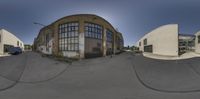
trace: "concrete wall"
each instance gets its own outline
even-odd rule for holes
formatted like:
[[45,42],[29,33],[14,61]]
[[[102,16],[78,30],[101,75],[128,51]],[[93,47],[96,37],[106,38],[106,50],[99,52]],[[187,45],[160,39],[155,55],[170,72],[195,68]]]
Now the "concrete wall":
[[[136,43],[140,50],[143,51],[144,51],[144,47],[143,40],[146,39],[147,39],[147,45],[153,45],[153,54],[163,55],[170,56],[178,56],[178,25],[176,24],[168,24],[170,25],[165,25],[158,28],[150,32],[143,37]],[[139,46],[139,42],[141,42],[141,46]]]
[[93,48],[97,48],[100,49],[100,53],[101,53],[103,49],[102,48],[102,40],[99,40],[91,38],[85,38],[85,54],[99,54],[99,52],[97,52],[93,51]]
[[195,51],[196,53],[200,53],[200,43],[198,43],[198,36],[200,35],[200,31],[196,33],[195,36],[196,36],[195,41]]
[[0,54],[3,54],[3,48],[2,35],[2,31],[0,29]]
[[79,56],[79,52],[71,51],[62,51],[63,56],[68,57],[74,58],[78,58]]
[[85,49],[85,37],[84,33],[80,33],[79,36],[79,52],[80,58],[84,58],[85,56],[84,57]]
[[[51,55],[52,54],[53,40],[52,38],[51,41],[50,39],[48,43],[47,41],[47,45],[41,45],[38,47],[38,51],[42,52],[42,53]],[[48,46],[48,51],[47,49]]]
[[[3,29],[0,30],[1,32],[1,40],[2,40],[1,44],[1,48],[0,52],[1,50],[0,54],[3,54],[4,51],[3,48],[4,50],[3,46],[4,44],[11,45],[15,47],[19,47],[23,49],[21,50],[24,50],[24,44],[21,40],[11,33]],[[19,40],[19,46],[17,43]]]

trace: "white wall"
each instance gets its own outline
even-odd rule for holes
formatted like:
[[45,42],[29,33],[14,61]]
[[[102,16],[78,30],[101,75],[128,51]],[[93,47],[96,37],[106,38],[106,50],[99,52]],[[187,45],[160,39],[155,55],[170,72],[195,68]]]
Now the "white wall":
[[195,36],[196,36],[195,41],[195,51],[196,53],[200,53],[200,43],[198,43],[198,36],[200,35],[200,31],[196,33]]
[[[142,51],[144,51],[144,48],[143,41],[146,37],[147,39],[147,45],[153,45],[153,54],[163,55],[172,56],[178,56],[178,25],[176,24],[168,24],[170,25],[165,25],[155,29],[147,34],[139,40],[136,44],[137,44],[136,46]],[[141,42],[141,46],[139,46],[139,42]]]
[[[2,41],[2,47],[1,47],[3,50],[3,45],[5,44],[9,45],[13,45],[15,47],[19,47],[23,49],[24,51],[24,44],[21,40],[11,33],[6,30],[2,29],[0,31],[1,31]],[[0,53],[2,54],[4,52],[2,49]],[[19,46],[17,45],[17,41],[19,41]]]
[[[47,45],[48,46],[44,45],[39,46],[37,50],[45,54],[47,54],[51,55],[52,53],[53,43],[53,39],[49,40],[49,42],[47,44]],[[47,46],[48,48],[50,50],[47,50]]]
[[0,54],[3,54],[3,48],[2,35],[2,31],[0,29],[0,40],[1,38],[0,45]]

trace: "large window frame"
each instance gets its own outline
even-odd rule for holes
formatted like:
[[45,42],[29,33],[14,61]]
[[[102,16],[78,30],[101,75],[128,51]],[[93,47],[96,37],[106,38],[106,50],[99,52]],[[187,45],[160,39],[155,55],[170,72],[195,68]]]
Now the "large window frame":
[[111,30],[107,29],[106,30],[106,36],[107,40],[105,41],[112,43],[113,41],[113,32]]
[[100,25],[95,23],[89,22],[85,22],[84,25],[85,37],[88,38],[100,39],[101,41],[102,37],[103,31],[103,26]]
[[79,51],[79,22],[75,21],[77,22],[70,22],[64,23],[59,25],[58,30],[58,31],[59,37],[58,35],[59,41],[59,51]]

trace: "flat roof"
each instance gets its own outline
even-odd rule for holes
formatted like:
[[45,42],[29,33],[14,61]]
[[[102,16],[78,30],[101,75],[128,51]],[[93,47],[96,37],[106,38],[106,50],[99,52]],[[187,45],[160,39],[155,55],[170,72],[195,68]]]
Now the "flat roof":
[[195,35],[191,34],[179,34],[179,36],[184,36],[195,37]]

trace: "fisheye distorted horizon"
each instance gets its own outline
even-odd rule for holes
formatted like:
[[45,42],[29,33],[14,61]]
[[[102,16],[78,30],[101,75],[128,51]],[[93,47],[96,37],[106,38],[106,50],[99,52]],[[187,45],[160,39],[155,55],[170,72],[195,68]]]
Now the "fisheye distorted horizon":
[[17,1],[9,0],[0,0],[0,12],[2,13],[0,16],[0,28],[3,28],[13,33],[23,41],[27,44],[32,44],[34,39],[37,35],[42,26],[36,25],[32,22],[38,22],[43,24],[48,25],[60,18],[70,15],[77,14],[95,14],[104,18],[108,21],[123,34],[125,46],[129,45],[130,46],[134,45],[137,40],[147,33],[156,28],[162,25],[171,24],[175,24],[173,23],[179,24],[179,33],[188,34],[193,34],[200,30],[200,2],[196,0],[170,0],[166,1],[162,0],[118,0],[115,1],[111,0],[15,0]]

